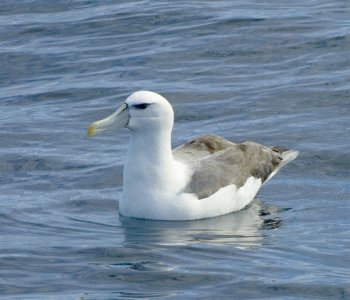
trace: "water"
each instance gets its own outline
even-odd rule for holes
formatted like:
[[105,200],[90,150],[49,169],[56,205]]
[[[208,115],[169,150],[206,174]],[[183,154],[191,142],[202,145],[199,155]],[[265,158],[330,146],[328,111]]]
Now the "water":
[[[83,299],[164,298],[176,299],[221,298],[244,299],[350,299],[350,235],[349,231],[350,169],[350,31],[348,1],[227,1],[67,1],[2,0],[0,6],[0,95],[1,99],[0,154],[0,299]],[[200,134],[214,133],[236,141],[252,140],[269,145],[281,145],[300,150],[300,156],[262,189],[253,203],[243,211],[214,219],[189,222],[161,222],[127,219],[119,216],[117,201],[122,187],[122,168],[127,148],[128,131],[108,133],[91,140],[86,137],[86,126],[92,121],[108,115],[132,92],[140,89],[153,90],[162,94],[172,102],[177,117],[172,139],[176,145]]]

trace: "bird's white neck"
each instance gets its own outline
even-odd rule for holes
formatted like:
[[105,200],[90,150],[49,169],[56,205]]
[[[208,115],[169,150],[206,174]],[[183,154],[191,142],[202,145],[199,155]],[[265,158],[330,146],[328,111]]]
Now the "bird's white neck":
[[171,144],[171,130],[159,129],[155,131],[144,131],[142,132],[132,131],[131,136],[127,159],[124,169],[124,182],[123,193],[132,194],[135,189],[139,191],[141,187],[148,193],[160,190],[167,193],[174,193],[183,188],[182,183],[176,178],[184,178],[184,170],[182,164],[175,161],[172,153]]
[[132,132],[130,140],[128,155],[128,160],[141,160],[143,165],[148,162],[159,167],[170,167],[174,160],[172,153],[171,146],[171,131],[165,130],[157,130],[157,132],[152,132],[152,134],[137,132]]

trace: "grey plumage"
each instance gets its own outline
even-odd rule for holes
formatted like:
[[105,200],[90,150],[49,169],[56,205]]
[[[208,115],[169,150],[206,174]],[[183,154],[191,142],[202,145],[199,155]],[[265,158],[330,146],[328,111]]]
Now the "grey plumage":
[[234,183],[238,188],[244,185],[247,179],[252,176],[259,178],[264,182],[283,165],[289,162],[297,156],[297,152],[293,150],[289,150],[279,147],[269,148],[253,142],[248,141],[238,144],[229,141],[221,137],[213,135],[205,135],[190,141],[178,147],[173,150],[174,157],[191,165],[193,172],[191,180],[185,188],[184,192],[195,193],[199,199],[206,198],[213,194],[221,188]]

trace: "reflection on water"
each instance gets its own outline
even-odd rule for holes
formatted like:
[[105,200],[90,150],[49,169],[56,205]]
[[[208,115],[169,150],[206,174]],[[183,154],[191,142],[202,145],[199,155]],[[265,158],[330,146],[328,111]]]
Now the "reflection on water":
[[271,207],[265,207],[260,201],[255,200],[247,207],[241,211],[214,218],[192,221],[184,221],[180,222],[144,220],[121,217],[120,218],[125,239],[125,243],[130,245],[137,244],[141,245],[148,244],[171,245],[188,245],[202,242],[211,243],[231,244],[238,248],[247,249],[259,246],[263,242],[262,229],[275,229],[279,227],[281,222],[278,218],[274,218],[272,214],[277,211]]

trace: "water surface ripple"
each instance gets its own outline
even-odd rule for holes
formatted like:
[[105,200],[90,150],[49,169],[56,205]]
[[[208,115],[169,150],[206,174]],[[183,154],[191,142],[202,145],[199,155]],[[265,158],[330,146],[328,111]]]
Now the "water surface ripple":
[[[211,299],[350,299],[350,235],[349,231],[350,169],[350,23],[348,1],[220,1],[90,1],[2,0],[0,6],[0,98],[1,104],[0,151],[0,295],[5,299],[121,299],[130,298]],[[174,146],[203,133],[214,133],[235,141],[252,140],[272,146],[281,145],[300,150],[300,156],[262,189],[253,203],[241,212],[208,220],[188,222],[160,222],[128,219],[118,216],[118,201],[122,185],[122,171],[128,140],[128,132],[109,133],[89,141],[85,133],[87,124],[110,113],[132,92],[140,89],[154,90],[166,96],[173,104],[176,116],[173,138]]]

